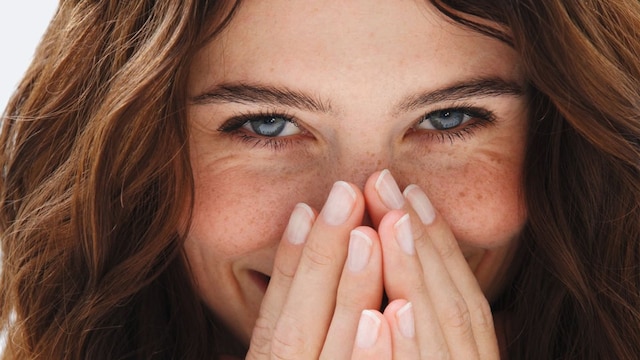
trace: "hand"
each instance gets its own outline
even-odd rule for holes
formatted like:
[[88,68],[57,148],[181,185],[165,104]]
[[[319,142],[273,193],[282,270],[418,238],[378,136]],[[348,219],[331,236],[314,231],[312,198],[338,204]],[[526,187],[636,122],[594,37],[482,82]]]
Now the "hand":
[[[498,358],[498,349],[490,309],[448,226],[431,206],[425,194],[415,186],[406,187],[404,197],[387,171],[372,175],[365,187],[365,196],[354,186],[341,182],[336,183],[320,216],[303,203],[296,206],[279,247],[272,276],[251,341],[248,358],[312,359],[321,358],[383,359],[440,358],[480,359]],[[379,231],[360,225],[366,199],[369,212]],[[379,309],[383,285],[391,301],[381,314]]]
[[[252,336],[247,359],[275,358],[280,359],[344,359],[350,357],[361,312],[367,308],[379,309],[382,295],[382,258],[379,238],[372,228],[360,226],[364,212],[364,196],[358,188],[345,182],[337,182],[333,187],[328,199],[319,215],[305,204],[298,204],[292,213],[290,220],[277,252],[272,275]],[[392,348],[387,344],[388,351]]]
[[[415,185],[407,186],[403,196],[388,170],[371,176],[365,187],[366,202],[373,221],[377,226],[382,248],[384,288],[391,302],[381,314],[371,311],[367,311],[367,316],[387,319],[388,331],[383,326],[377,334],[369,328],[362,328],[363,334],[373,334],[366,344],[383,354],[390,342],[393,359],[499,359],[499,352],[490,308],[449,227],[433,208],[427,196]],[[370,349],[355,346],[354,358]]]

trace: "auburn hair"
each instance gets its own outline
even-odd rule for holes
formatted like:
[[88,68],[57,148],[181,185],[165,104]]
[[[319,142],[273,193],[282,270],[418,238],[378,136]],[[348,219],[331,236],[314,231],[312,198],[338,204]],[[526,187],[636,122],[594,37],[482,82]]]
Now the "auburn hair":
[[[184,231],[188,229],[193,200],[193,181],[189,159],[186,113],[186,77],[194,53],[229,22],[239,3],[209,0],[62,0],[27,72],[3,115],[0,133],[0,238],[2,245],[2,273],[0,279],[0,324],[8,338],[3,359],[211,359],[222,353],[243,353],[199,298],[190,280],[189,266],[182,249]],[[640,36],[640,2],[633,0],[433,1],[434,5],[453,21],[509,43],[520,54],[530,93],[530,124],[523,180],[528,216],[510,286],[493,307],[507,315],[508,354],[512,359],[605,358],[634,359],[640,352]]]
[[[504,311],[508,320],[507,335],[509,357],[515,359],[636,359],[640,353],[640,36],[640,2],[633,0],[588,0],[450,1],[435,1],[436,6],[453,20],[511,44],[520,55],[522,68],[529,82],[530,96],[530,124],[523,179],[528,220],[522,235],[520,253],[512,268],[516,273],[510,288],[494,306],[496,311]],[[487,26],[485,20],[499,24],[506,32]]]
[[192,55],[207,34],[212,34],[230,18],[230,5],[217,1],[181,0],[109,1],[63,0],[36,52],[35,58],[4,113],[0,137],[2,178],[0,224],[2,241],[1,318],[7,337],[5,359],[97,359],[214,358],[219,346],[210,334],[217,329],[191,286],[178,229],[186,229],[193,196],[192,177],[188,159],[185,107],[186,77]]

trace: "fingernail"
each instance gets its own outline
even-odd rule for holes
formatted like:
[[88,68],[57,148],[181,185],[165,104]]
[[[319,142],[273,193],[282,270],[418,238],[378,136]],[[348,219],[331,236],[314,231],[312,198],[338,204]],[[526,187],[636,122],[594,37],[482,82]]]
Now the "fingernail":
[[343,181],[338,181],[333,186],[326,203],[321,213],[322,216],[325,222],[331,225],[335,226],[343,224],[348,218],[352,211],[356,198],[356,194],[349,184]]
[[303,203],[297,204],[292,212],[287,228],[285,232],[287,238],[290,243],[296,245],[304,243],[310,231],[314,217],[315,217],[313,210],[307,205]]
[[371,253],[372,241],[364,232],[356,230],[351,231],[348,251],[347,264],[348,268],[353,272],[359,272],[365,268],[369,260]]
[[381,322],[379,318],[370,310],[363,310],[361,314],[360,320],[358,326],[356,337],[356,343],[359,348],[368,348],[372,347],[375,343],[378,337],[379,330]]
[[414,252],[414,242],[412,230],[410,220],[409,214],[406,214],[398,220],[394,226],[396,240],[398,244],[402,251],[411,256]]
[[396,182],[391,174],[389,170],[385,169],[380,174],[376,181],[375,186],[376,190],[384,205],[391,209],[402,209],[404,203],[404,199]]
[[423,224],[427,225],[432,223],[435,218],[435,211],[430,201],[425,193],[416,185],[411,184],[404,190],[404,195],[407,199],[419,217]]
[[396,312],[396,318],[398,323],[398,327],[401,334],[403,336],[406,338],[413,338],[415,335],[414,314],[413,316],[412,302],[408,302]]

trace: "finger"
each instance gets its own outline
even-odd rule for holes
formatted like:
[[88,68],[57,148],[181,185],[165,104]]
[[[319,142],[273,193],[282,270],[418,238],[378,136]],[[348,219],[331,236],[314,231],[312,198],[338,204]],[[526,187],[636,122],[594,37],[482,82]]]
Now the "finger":
[[[416,226],[424,228],[423,239],[417,241],[416,246],[419,257],[423,264],[429,262],[433,268],[434,282],[441,280],[445,282],[451,282],[460,295],[458,304],[447,299],[433,296],[437,303],[443,302],[444,310],[451,311],[450,318],[454,325],[464,317],[468,317],[472,332],[481,358],[488,358],[498,353],[498,346],[490,306],[460,249],[456,239],[447,223],[436,212],[425,193],[417,185],[410,185],[404,190],[404,195],[415,212],[419,220]],[[438,269],[449,275],[437,278]],[[425,278],[429,269],[425,269]]]
[[387,169],[377,172],[370,176],[365,185],[364,190],[366,201],[367,210],[370,217],[375,228],[377,228],[382,218],[388,211],[396,209],[402,209],[405,205],[405,200],[392,175]]
[[270,281],[261,305],[260,312],[252,334],[247,359],[262,358],[269,354],[275,326],[285,302],[303,247],[316,216],[314,211],[308,205],[301,203],[296,205],[290,217],[288,224],[278,248]]
[[392,352],[389,326],[383,315],[374,310],[364,310],[361,314],[357,329],[357,333],[354,344],[351,360],[365,360],[374,359],[387,360],[392,359]]
[[409,216],[406,211],[400,211],[395,208],[401,207],[411,211],[407,203],[399,200],[398,197],[401,193],[394,179],[386,169],[372,175],[368,180],[365,186],[365,196],[369,213],[374,223],[378,225],[378,230],[381,240],[383,259],[383,276],[385,290],[391,302],[398,299],[407,299],[412,302],[414,316],[421,325],[416,330],[416,336],[419,341],[419,347],[422,357],[427,358],[446,352],[447,345],[427,291],[423,276],[423,270],[415,251],[412,228]]
[[448,354],[448,345],[441,328],[438,317],[430,296],[428,286],[424,278],[424,271],[416,252],[409,214],[400,210],[392,210],[383,217],[378,230],[381,241],[383,258],[383,274],[385,290],[391,302],[404,299],[412,303],[414,319],[416,340],[421,358],[439,358]]
[[[432,310],[439,315],[439,321],[453,325],[445,327],[447,337],[451,343],[466,344],[453,346],[453,351],[475,356],[476,351],[482,354],[495,354],[497,350],[497,343],[490,309],[488,303],[458,246],[457,242],[447,224],[436,213],[425,194],[413,184],[405,190],[404,195],[409,201],[403,208],[411,214],[411,230],[404,231],[416,239],[415,244],[418,248],[418,255],[421,264],[425,265],[423,272],[427,286],[430,300],[433,304]],[[379,179],[385,175],[383,171],[375,181],[368,181],[365,193],[369,209],[378,209],[381,214],[370,214],[375,223],[377,216],[384,215],[385,205],[398,201],[390,198],[396,197],[393,178],[386,175],[387,180]],[[393,288],[389,291],[387,283],[399,284],[389,279],[385,270],[385,285],[388,293],[393,294]],[[388,268],[387,254],[383,244],[383,268]],[[418,305],[416,312],[428,317],[432,314],[423,312],[424,308]],[[376,184],[387,181],[386,187],[371,187],[371,183]],[[475,341],[467,341],[472,335]],[[437,258],[429,261],[429,256]],[[438,251],[430,251],[435,247]],[[405,248],[408,242],[404,240]],[[400,292],[397,296],[404,296]]]
[[377,232],[371,228],[362,226],[351,231],[347,258],[340,281],[336,303],[336,307],[321,355],[322,359],[343,359],[348,358],[352,351],[359,319],[364,309],[379,308],[382,297],[382,263],[380,246]]
[[393,359],[420,359],[419,349],[415,334],[415,323],[412,303],[402,299],[391,301],[384,311],[384,315],[389,325],[391,332]]
[[350,231],[362,222],[364,207],[364,201],[361,193],[356,187],[345,182],[340,181],[335,183],[325,205],[316,220],[308,236],[286,299],[274,331],[271,352],[278,358],[317,358],[324,342],[335,307],[338,285],[346,257]]

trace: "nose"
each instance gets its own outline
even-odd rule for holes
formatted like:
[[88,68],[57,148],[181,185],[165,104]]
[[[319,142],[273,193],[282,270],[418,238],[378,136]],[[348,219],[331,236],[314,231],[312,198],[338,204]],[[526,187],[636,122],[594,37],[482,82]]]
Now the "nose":
[[388,168],[392,165],[392,147],[382,143],[369,142],[364,144],[355,144],[353,142],[345,144],[337,149],[333,155],[331,170],[331,177],[336,180],[342,180],[350,182],[363,189],[368,178],[376,171]]

